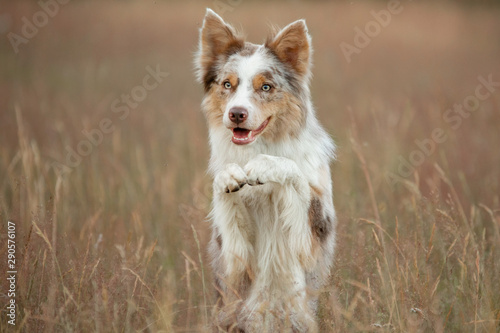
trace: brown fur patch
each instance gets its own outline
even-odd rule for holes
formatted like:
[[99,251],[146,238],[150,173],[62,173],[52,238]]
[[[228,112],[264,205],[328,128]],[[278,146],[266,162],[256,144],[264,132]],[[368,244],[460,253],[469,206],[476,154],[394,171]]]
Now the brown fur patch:
[[223,120],[224,110],[227,103],[223,93],[219,91],[212,91],[210,96],[204,100],[203,105],[203,110],[210,128],[215,128],[223,126]]
[[[270,141],[275,142],[283,139],[288,136],[294,138],[298,137],[305,124],[306,116],[306,111],[303,110],[301,101],[296,97],[291,94],[284,92],[271,92],[268,99],[263,102],[260,107],[264,114],[263,119],[267,119],[268,117],[272,116],[271,120],[265,131],[261,135]],[[279,94],[279,97],[274,96]]]
[[220,56],[226,58],[244,48],[245,43],[241,37],[236,32],[234,28],[223,21],[217,16],[209,12],[205,18],[201,33],[200,44],[200,52],[199,65],[201,69],[201,77],[206,91],[209,90],[216,77],[214,67],[217,60]]
[[[239,79],[237,75],[235,74],[231,74],[227,76],[227,78],[223,81],[229,81],[232,87],[231,88],[232,91],[236,90],[237,87],[239,83]],[[221,83],[222,85],[222,82]]]
[[[224,112],[227,102],[228,93],[236,91],[239,83],[239,79],[236,74],[230,74],[220,82],[215,82],[209,89],[207,97],[204,101],[203,106],[203,110],[207,119],[209,126],[213,128],[223,125],[223,119]],[[228,81],[231,83],[231,89],[227,89],[223,87],[223,82]]]
[[304,75],[308,74],[310,63],[310,47],[307,33],[307,29],[304,21],[298,21],[288,26],[286,30],[285,30],[278,34],[269,38],[268,39],[265,44],[267,48],[273,52],[282,62],[287,64],[299,74]]
[[310,203],[309,212],[309,223],[311,227],[314,236],[322,243],[328,236],[331,231],[331,220],[329,216],[324,216],[323,209],[321,201],[318,197],[313,196]]
[[[268,84],[272,83],[270,81],[269,73],[260,73],[262,74],[258,74],[254,77],[252,82],[254,90],[259,91],[260,91],[262,86],[267,83]],[[272,88],[270,91],[266,92],[267,93],[271,93]]]

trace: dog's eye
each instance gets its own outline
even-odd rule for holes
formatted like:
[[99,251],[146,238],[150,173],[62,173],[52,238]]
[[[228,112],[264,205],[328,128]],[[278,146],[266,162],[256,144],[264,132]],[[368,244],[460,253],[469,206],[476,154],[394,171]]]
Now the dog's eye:
[[266,84],[262,85],[261,89],[266,92],[270,91],[271,90],[271,86],[269,84]]
[[229,81],[225,81],[227,82],[224,82],[224,88],[229,89],[231,89],[232,86],[230,82]]

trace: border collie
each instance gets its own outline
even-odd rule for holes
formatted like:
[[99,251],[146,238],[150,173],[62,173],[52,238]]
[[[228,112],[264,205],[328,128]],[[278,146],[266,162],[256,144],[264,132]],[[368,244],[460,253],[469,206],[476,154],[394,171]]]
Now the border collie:
[[311,41],[305,21],[300,19],[273,33],[262,46],[246,42],[239,33],[212,10],[208,9],[200,32],[199,47],[195,62],[199,82],[203,84],[205,93],[202,108],[208,122],[211,153],[209,170],[213,178],[213,209],[210,215],[212,234],[209,248],[218,299],[214,318],[216,331],[241,332],[317,332],[316,316],[318,295],[328,278],[334,254],[336,217],[332,199],[332,186],[329,163],[334,157],[335,145],[317,120],[310,96],[309,83],[311,76]]

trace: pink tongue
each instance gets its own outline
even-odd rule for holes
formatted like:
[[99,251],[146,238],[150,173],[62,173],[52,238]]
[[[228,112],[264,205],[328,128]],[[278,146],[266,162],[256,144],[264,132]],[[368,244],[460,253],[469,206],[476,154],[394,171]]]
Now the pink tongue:
[[250,131],[246,129],[238,128],[234,128],[233,131],[233,136],[236,138],[240,139],[247,138]]

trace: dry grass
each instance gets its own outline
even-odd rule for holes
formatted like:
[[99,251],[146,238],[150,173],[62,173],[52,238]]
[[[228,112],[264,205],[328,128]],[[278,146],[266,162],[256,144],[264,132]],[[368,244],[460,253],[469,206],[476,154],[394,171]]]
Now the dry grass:
[[[3,231],[8,219],[17,223],[18,293],[18,317],[15,332],[204,332],[211,314],[213,292],[205,252],[209,229],[205,220],[211,201],[210,180],[205,174],[208,157],[205,122],[198,108],[203,90],[194,82],[191,61],[205,7],[213,6],[212,2],[165,3],[161,2],[72,2],[66,6],[16,55],[5,37],[0,40],[0,208]],[[339,214],[337,255],[331,283],[324,296],[320,316],[324,332],[498,332],[500,328],[500,91],[493,94],[455,130],[443,121],[442,113],[475,92],[478,74],[500,80],[500,12],[498,8],[458,7],[449,3],[429,4],[404,2],[404,10],[348,65],[338,47],[341,41],[352,42],[354,26],[362,26],[371,19],[369,10],[385,8],[384,2],[332,4],[325,2],[272,4],[244,1],[225,16],[231,22],[240,22],[254,42],[262,41],[269,22],[283,25],[296,18],[307,18],[315,47],[315,65],[312,92],[320,119],[339,144],[339,160],[333,167],[336,206]],[[113,100],[142,82],[147,67],[158,65],[170,75],[121,121],[111,108]],[[71,172],[62,174],[52,167],[54,161],[65,163],[66,149],[85,139],[82,130],[96,129],[103,118],[111,118],[114,128]],[[385,177],[397,174],[399,154],[406,159],[417,147],[413,141],[427,139],[438,126],[449,136],[409,177],[397,177],[393,184]],[[34,2],[5,3],[3,11],[12,17],[10,31],[20,31],[22,15],[30,16],[40,7]],[[6,282],[0,279],[1,332],[11,329],[5,322]],[[0,258],[6,259],[5,232],[1,232]],[[0,260],[0,272],[6,271],[5,260]]]

